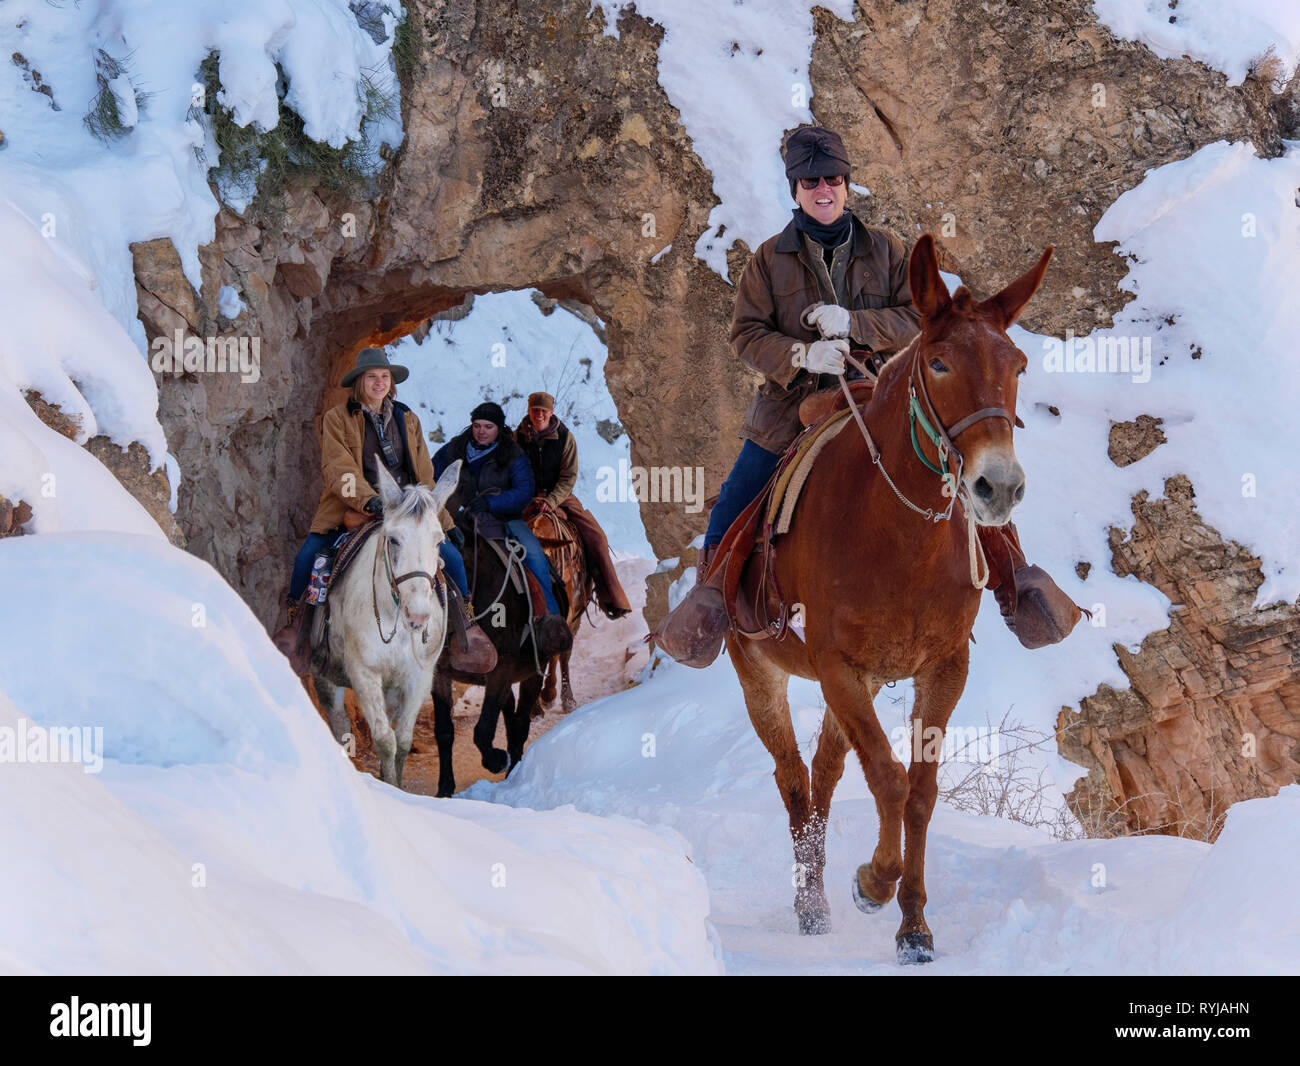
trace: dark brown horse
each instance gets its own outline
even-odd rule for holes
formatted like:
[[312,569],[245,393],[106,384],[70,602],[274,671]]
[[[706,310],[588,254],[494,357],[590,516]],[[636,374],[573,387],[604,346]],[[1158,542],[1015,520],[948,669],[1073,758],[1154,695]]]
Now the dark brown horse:
[[[551,508],[535,513],[529,520],[529,526],[537,538],[552,565],[559,574],[568,595],[569,608],[566,620],[571,633],[576,637],[587,608],[592,601],[592,580],[581,541],[576,530],[560,508]],[[558,680],[562,713],[571,713],[577,706],[570,682],[571,648],[550,660],[540,698],[541,704],[550,705],[556,700]]]
[[[472,736],[484,768],[493,774],[511,771],[522,759],[549,660],[572,650],[572,635],[562,619],[551,614],[536,622],[537,608],[527,593],[517,591],[504,563],[484,538],[475,533],[468,543],[466,564],[471,583],[472,609],[497,652],[497,664],[488,675],[469,674],[452,668],[445,649],[433,679],[434,730],[439,756],[438,797],[452,796],[456,789],[453,765],[454,725],[452,713],[452,680],[484,688],[483,704]],[[499,717],[505,718],[506,749],[494,746]],[[523,578],[522,556],[514,552],[511,570]],[[563,610],[564,601],[562,588],[558,599]]]
[[[1033,268],[990,299],[976,303],[964,285],[951,297],[938,272],[934,241],[928,233],[918,240],[909,264],[911,291],[922,322],[918,339],[884,365],[863,417],[879,461],[858,426],[849,425],[824,447],[804,488],[790,531],[778,541],[774,571],[783,599],[799,608],[806,642],[788,628],[779,638],[752,639],[733,631],[727,642],[753,725],[776,762],[775,777],[788,812],[798,872],[795,907],[802,933],[827,932],[829,913],[822,880],[828,808],[850,747],[856,752],[877,805],[880,835],[871,861],[859,866],[851,888],[856,905],[868,913],[878,910],[897,893],[903,920],[895,939],[901,963],[933,959],[933,938],[923,916],[925,840],[937,793],[937,758],[912,758],[909,769],[898,760],[876,716],[872,700],[885,682],[914,678],[913,730],[928,741],[913,751],[933,752],[967,682],[969,643],[980,600],[968,516],[981,525],[1002,526],[1024,494],[1025,478],[1012,446],[1018,378],[1027,360],[1005,334],[1041,283],[1052,249],[1048,248]],[[828,707],[810,774],[798,751],[785,692],[790,674],[819,681]],[[923,433],[914,435],[911,418],[919,412],[945,442],[946,456]]]

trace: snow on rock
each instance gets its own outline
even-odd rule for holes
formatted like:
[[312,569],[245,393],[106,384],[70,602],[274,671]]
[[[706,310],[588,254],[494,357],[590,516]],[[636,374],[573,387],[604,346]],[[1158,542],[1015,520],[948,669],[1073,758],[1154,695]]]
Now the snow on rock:
[[[100,534],[55,534],[9,541],[0,557],[0,582],[9,605],[0,615],[0,754],[19,729],[85,726],[102,730],[102,773],[86,773],[80,764],[13,762],[12,744],[0,767],[0,848],[6,857],[0,887],[4,910],[34,917],[8,928],[0,969],[14,972],[711,973],[718,969],[705,888],[680,837],[570,811],[537,812],[404,795],[353,769],[249,610],[209,566],[155,538]],[[86,567],[91,556],[113,564]]]
[[[190,116],[200,64],[212,50],[219,50],[220,102],[232,109],[236,123],[269,129],[278,123],[277,62],[287,82],[286,103],[303,118],[307,136],[337,147],[360,136],[365,79],[391,94],[399,92],[389,58],[400,5],[387,5],[379,12],[387,37],[377,43],[360,25],[346,0],[212,0],[52,5],[43,0],[11,0],[5,7],[4,53],[19,53],[52,90],[58,111],[25,83],[17,66],[6,64],[0,80],[0,111],[4,116],[5,151],[0,155],[0,187],[30,219],[53,218],[57,239],[85,262],[105,305],[143,352],[146,338],[139,323],[129,243],[169,236],[196,291],[202,286],[197,248],[214,239],[217,205],[207,181],[207,167],[217,162],[210,134]],[[127,134],[107,144],[96,139],[81,120],[98,91],[96,57],[100,49],[127,68],[110,89],[123,104],[142,92],[144,103]],[[371,131],[372,142],[397,146],[403,138],[399,120],[378,120]],[[196,149],[207,149],[207,160],[197,158]]]
[[217,306],[220,314],[228,319],[235,320],[243,311],[245,306],[238,292],[233,286],[226,285],[219,288]]
[[1162,59],[1192,58],[1226,74],[1229,86],[1242,83],[1252,62],[1271,48],[1290,72],[1300,58],[1300,10],[1293,0],[1182,0],[1175,7],[1166,0],[1092,0],[1097,19],[1119,37],[1143,43]]
[[[899,973],[893,946],[899,919],[896,903],[869,917],[857,911],[850,899],[850,879],[876,846],[876,810],[857,762],[850,756],[831,808],[826,882],[833,927],[829,936],[800,937],[793,912],[793,862],[787,816],[772,778],[772,762],[748,721],[730,663],[724,657],[702,673],[664,662],[645,685],[583,707],[536,742],[508,781],[475,784],[466,795],[529,808],[576,809],[675,829],[688,841],[692,858],[709,883],[711,921],[719,930],[727,973]],[[1276,797],[1236,805],[1217,844],[1157,836],[1056,843],[1041,831],[995,818],[963,814],[940,803],[929,828],[927,856],[928,921],[935,933],[938,959],[919,973],[1297,973],[1300,907],[1292,887],[1299,873],[1300,786],[1291,786]],[[822,713],[814,684],[793,678],[789,692],[794,724],[805,760],[809,762]]]
[[1095,226],[1096,239],[1119,241],[1119,250],[1137,258],[1124,284],[1137,298],[1117,314],[1109,335],[1153,336],[1154,358],[1150,383],[1112,389],[1107,414],[1118,419],[1149,412],[1164,418],[1168,443],[1134,466],[1146,472],[1143,484],[1158,495],[1164,478],[1180,471],[1188,474],[1196,488],[1198,509],[1220,533],[1250,547],[1262,557],[1265,582],[1257,592],[1257,605],[1300,598],[1300,517],[1287,450],[1278,444],[1294,436],[1294,413],[1300,406],[1300,373],[1295,360],[1295,337],[1300,334],[1300,306],[1293,294],[1300,272],[1300,214],[1294,202],[1300,183],[1300,142],[1290,142],[1282,157],[1261,160],[1249,144],[1210,144],[1188,158],[1149,172],[1142,184],[1122,195]]
[[[708,226],[697,241],[694,253],[727,280],[727,250],[739,239],[754,249],[788,223],[793,205],[779,152],[784,131],[813,120],[808,72],[814,36],[811,4],[803,0],[750,0],[746,3],[708,4],[682,0],[592,0],[604,12],[607,34],[617,35],[617,18],[628,7],[665,28],[659,47],[659,78],[698,155],[713,176],[713,189],[721,202],[711,210]],[[819,5],[843,20],[853,19],[852,0],[823,0]]]
[[[0,245],[8,252],[0,272],[0,415],[0,496],[25,500],[37,509],[31,531],[96,528],[145,533],[152,524],[142,507],[126,497],[115,504],[100,465],[36,423],[19,392],[30,387],[83,423],[80,441],[101,432],[123,448],[138,440],[157,466],[165,462],[166,446],[156,415],[157,395],[144,358],[145,335],[138,317],[130,243],[170,237],[194,289],[202,287],[197,247],[214,239],[217,204],[207,181],[207,168],[217,163],[212,133],[192,117],[200,63],[214,50],[220,51],[221,102],[233,109],[236,123],[273,127],[278,121],[277,62],[287,82],[286,101],[304,120],[307,135],[336,147],[361,135],[365,82],[396,95],[390,53],[400,5],[375,6],[377,40],[360,26],[347,0],[210,0],[179,4],[170,0],[64,5],[37,0],[13,0],[5,5],[4,52],[15,57],[0,76],[4,150],[0,155]],[[102,88],[117,101],[123,134],[106,142],[93,136],[82,120]],[[400,120],[379,119],[367,127],[372,143],[401,143]],[[33,92],[23,72],[37,71],[51,96]],[[222,313],[240,306],[224,298]],[[173,494],[180,478],[170,469]]]
[[[125,448],[132,440],[143,441],[156,465],[164,460],[167,445],[156,416],[157,394],[148,366],[122,327],[102,305],[89,269],[65,246],[42,235],[36,220],[25,218],[13,203],[0,196],[0,246],[7,252],[0,260],[0,440],[0,495],[12,501],[24,500],[34,508],[30,532],[101,529],[163,537],[157,523],[80,444],[101,433]],[[23,399],[29,389],[80,423],[76,444],[44,424]]]

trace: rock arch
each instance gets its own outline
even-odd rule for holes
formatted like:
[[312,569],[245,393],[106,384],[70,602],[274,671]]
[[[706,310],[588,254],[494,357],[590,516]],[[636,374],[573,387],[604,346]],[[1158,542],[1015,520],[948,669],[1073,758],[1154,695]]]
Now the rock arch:
[[[634,463],[703,467],[711,495],[739,447],[734,437],[755,379],[732,358],[726,343],[732,289],[692,254],[714,202],[711,180],[657,78],[660,29],[629,9],[619,20],[620,37],[604,35],[604,15],[586,0],[408,0],[415,42],[413,65],[403,78],[405,141],[366,200],[345,203],[308,188],[293,189],[284,222],[269,228],[222,210],[215,241],[201,250],[203,290],[191,291],[168,241],[135,246],[140,315],[150,337],[174,331],[247,333],[262,338],[263,370],[256,385],[201,375],[160,380],[160,416],[184,473],[178,516],[191,550],[214,564],[268,626],[274,624],[291,554],[305,531],[320,485],[316,421],[356,348],[395,339],[471,293],[530,287],[592,305],[608,325],[608,386],[631,438]],[[1281,108],[1257,84],[1228,89],[1222,76],[1190,61],[1165,62],[1099,27],[1087,0],[978,5],[950,0],[921,5],[861,0],[850,24],[818,10],[811,73],[817,119],[840,128],[860,165],[854,177],[877,194],[852,204],[864,218],[913,238],[921,228],[941,229],[944,205],[960,204],[943,265],[975,277],[1009,277],[1029,249],[1055,242],[1059,265],[1024,324],[1042,332],[1103,326],[1125,298],[1114,288],[1124,266],[1091,238],[1096,215],[1147,170],[1220,138],[1250,138],[1264,151],[1277,151],[1283,123],[1300,111]],[[659,556],[677,555],[706,519],[670,505],[644,504],[646,533]],[[247,309],[234,322],[220,318],[216,291],[224,284],[240,291]],[[1089,90],[1099,81],[1114,87],[1112,110],[1098,113]],[[728,258],[733,278],[749,254],[738,245]],[[663,610],[662,586],[651,591],[650,614]]]

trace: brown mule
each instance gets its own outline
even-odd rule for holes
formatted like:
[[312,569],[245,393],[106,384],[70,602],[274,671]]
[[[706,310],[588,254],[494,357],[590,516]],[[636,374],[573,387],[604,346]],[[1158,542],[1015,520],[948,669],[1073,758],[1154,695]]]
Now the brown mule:
[[[787,809],[798,872],[795,908],[802,933],[827,932],[829,912],[823,885],[824,843],[831,797],[850,748],[857,753],[876,803],[881,827],[872,859],[858,868],[852,887],[858,909],[875,912],[897,893],[903,920],[895,939],[901,963],[933,959],[933,938],[923,916],[925,838],[937,794],[937,761],[914,757],[907,769],[895,755],[874,711],[873,697],[887,681],[914,678],[917,751],[934,751],[966,683],[971,633],[982,595],[973,578],[965,509],[979,525],[1002,526],[1024,494],[1024,475],[1012,448],[1018,376],[1028,361],[1005,334],[1038,287],[1052,253],[1050,246],[1032,269],[991,298],[977,304],[963,285],[951,297],[938,272],[934,241],[928,233],[918,240],[909,263],[911,291],[922,320],[919,338],[885,364],[863,417],[880,459],[874,464],[867,439],[852,425],[827,444],[805,487],[790,530],[783,538],[773,566],[784,600],[801,614],[806,642],[791,628],[766,639],[730,632],[727,643],[753,725],[776,762],[775,777]],[[796,745],[786,694],[790,674],[820,681],[827,708],[810,776]],[[944,457],[924,433],[913,438],[910,416],[920,410],[946,440],[953,477],[947,481],[926,464],[942,467]],[[950,508],[953,484],[961,501]]]
[[[568,597],[569,609],[565,621],[575,639],[591,598],[591,577],[582,540],[566,508],[525,512],[529,527],[537,538],[550,562],[560,575]],[[540,717],[555,700],[559,683],[562,713],[570,714],[577,706],[570,681],[570,660],[572,651],[571,647],[549,660],[539,703],[534,707],[533,716]]]

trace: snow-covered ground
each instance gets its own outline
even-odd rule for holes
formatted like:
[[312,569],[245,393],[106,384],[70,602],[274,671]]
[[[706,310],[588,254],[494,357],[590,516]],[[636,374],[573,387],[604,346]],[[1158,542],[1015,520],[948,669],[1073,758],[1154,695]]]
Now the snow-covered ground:
[[[718,968],[708,921],[707,888],[676,835],[570,811],[537,813],[469,801],[440,801],[404,794],[352,769],[281,656],[244,603],[208,565],[156,538],[118,534],[52,534],[7,542],[0,554],[0,801],[0,853],[0,972],[35,973],[712,973]],[[16,738],[25,757],[42,752],[35,728],[88,727],[83,746],[63,748],[70,761],[17,762]]]
[[[1150,837],[1054,842],[1044,831],[938,806],[928,832],[926,916],[939,954],[924,973],[1042,974],[1300,973],[1300,907],[1293,888],[1300,871],[1300,788],[1298,784],[1273,797],[1236,804],[1214,846],[1185,839]],[[826,884],[834,928],[828,936],[800,937],[792,908],[794,867],[787,817],[772,777],[772,762],[749,725],[733,670],[725,656],[703,673],[665,662],[646,685],[581,708],[535,743],[508,781],[475,784],[465,796],[526,808],[583,811],[677,830],[709,886],[710,916],[720,935],[727,973],[900,974],[893,947],[900,915],[895,902],[869,917],[850,902],[850,879],[876,846],[877,816],[860,768],[851,756],[832,805],[827,840]],[[798,737],[807,762],[822,715],[817,688],[796,679],[790,697]]]
[[[227,102],[244,121],[272,115],[277,61],[310,133],[333,144],[360,131],[356,102],[362,71],[388,65],[391,38],[375,43],[342,0],[147,0],[81,5],[9,0],[0,42],[25,60],[0,66],[0,495],[34,504],[33,534],[0,543],[0,789],[3,799],[0,970],[19,972],[700,972],[893,970],[894,908],[868,918],[850,907],[846,883],[874,841],[874,808],[851,761],[831,817],[828,886],[836,932],[821,939],[795,935],[786,818],[725,658],[703,675],[666,665],[633,690],[587,706],[536,744],[511,781],[451,802],[402,795],[350,770],[264,631],[215,571],[170,546],[134,499],[82,449],[39,422],[21,397],[30,388],[82,418],[79,440],[99,432],[167,459],[135,305],[129,242],[171,236],[193,282],[216,208],[195,150],[209,134],[188,116],[197,63],[218,48]],[[1122,337],[1152,360],[1099,372],[1081,364],[1089,346],[1014,332],[1031,363],[1019,396],[1029,494],[1016,518],[1032,557],[1105,622],[1027,658],[987,602],[976,624],[972,676],[953,724],[969,729],[1012,715],[1038,730],[1101,683],[1126,684],[1113,651],[1164,625],[1169,603],[1155,590],[1109,573],[1108,525],[1127,526],[1132,493],[1188,472],[1206,519],[1263,559],[1261,604],[1300,595],[1300,522],[1286,462],[1300,380],[1293,357],[1300,264],[1300,144],[1267,161],[1242,145],[1218,144],[1155,171],[1105,213],[1095,233],[1135,257],[1127,283],[1138,297],[1092,345]],[[928,912],[941,957],[928,972],[1295,972],[1300,953],[1296,884],[1300,789],[1235,806],[1216,845],[1160,838],[1055,843],[1036,830],[940,808],[931,829]],[[722,197],[696,252],[715,266],[725,260],[719,228],[754,245],[785,222],[786,193],[774,151],[779,129],[805,117],[810,4],[746,3],[717,18],[707,4],[650,0],[637,6],[665,26],[660,75]],[[545,319],[524,293],[482,298],[471,317],[394,350],[415,372],[403,391],[430,430],[459,431],[480,394],[504,399],[513,423],[529,390],[555,391],[585,456],[581,495],[626,552],[648,553],[636,508],[603,500],[589,479],[627,455],[626,435],[605,442],[595,424],[618,418],[601,381],[604,352],[589,326],[562,310]],[[1237,79],[1266,42],[1294,63],[1300,8],[1250,0],[1242,33],[1225,33],[1213,4],[1182,0],[1177,30],[1164,28],[1161,4],[1096,3],[1110,25],[1158,50],[1185,50]],[[105,145],[82,124],[100,48],[131,63],[114,90],[131,132]],[[1105,458],[1109,422],[1146,413],[1164,417],[1168,444],[1122,471]],[[89,727],[83,767],[40,760],[40,727]],[[821,717],[816,688],[792,684],[798,734],[806,745]],[[1080,771],[1046,753],[1058,799]],[[887,731],[903,722],[909,691],[881,709]],[[1008,278],[968,278],[984,294]]]

